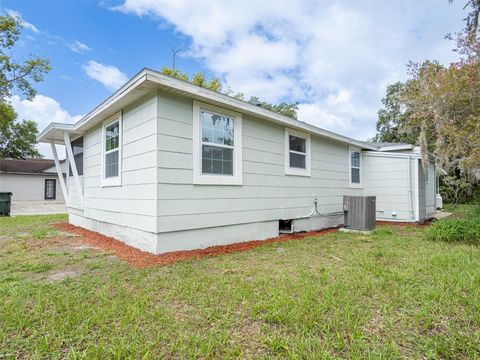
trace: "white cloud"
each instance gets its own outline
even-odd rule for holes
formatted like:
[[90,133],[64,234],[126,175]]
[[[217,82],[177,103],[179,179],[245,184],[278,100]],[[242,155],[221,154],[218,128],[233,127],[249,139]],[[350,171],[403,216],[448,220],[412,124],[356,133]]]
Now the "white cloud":
[[11,16],[16,17],[19,19],[20,25],[29,30],[35,33],[38,33],[39,31],[37,27],[36,27],[32,24],[24,20],[19,11],[8,9],[7,8],[6,13]]
[[105,65],[92,60],[83,66],[83,67],[88,77],[89,77],[100,82],[108,89],[113,91],[118,89],[121,86],[128,80],[127,76],[116,67],[111,65]]
[[67,45],[73,51],[77,53],[83,54],[92,50],[89,46],[77,40],[75,40]]
[[[20,120],[34,120],[38,125],[38,129],[40,133],[50,122],[70,123],[74,123],[79,120],[82,116],[80,115],[73,116],[66,110],[62,108],[59,102],[52,98],[42,95],[38,95],[31,101],[24,99],[22,100],[19,96],[15,95],[9,100],[17,113]],[[50,158],[53,156],[49,144],[39,144],[39,150],[45,157]],[[59,153],[64,153],[59,146]]]
[[460,30],[464,16],[461,1],[450,4],[446,1],[439,4],[433,1],[417,2],[404,2],[326,1],[302,0],[289,2],[248,0],[232,2],[177,0],[125,0],[115,10],[143,17],[150,17],[190,38],[191,44],[188,55],[200,60],[210,71],[224,79],[233,90],[274,102],[287,100],[300,102],[299,119],[361,139],[374,135],[376,116],[386,84],[405,79],[405,64],[410,60],[419,61],[429,58],[437,58],[445,63],[456,58],[443,38],[446,33]]

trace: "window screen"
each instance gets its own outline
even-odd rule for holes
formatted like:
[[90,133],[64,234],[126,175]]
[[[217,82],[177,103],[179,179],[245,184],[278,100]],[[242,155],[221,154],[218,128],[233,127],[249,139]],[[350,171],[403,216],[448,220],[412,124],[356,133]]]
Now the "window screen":
[[290,167],[295,168],[306,169],[306,139],[298,136],[289,135],[289,163]]
[[357,151],[353,151],[350,153],[351,161],[351,183],[356,184],[360,184],[360,153]]
[[234,120],[226,116],[215,114],[211,112],[202,110],[201,115],[201,133],[202,155],[202,174],[233,175],[234,131]]
[[119,132],[119,122],[116,122],[106,127],[105,132],[105,169],[105,178],[115,177],[119,175],[119,139],[120,141]]

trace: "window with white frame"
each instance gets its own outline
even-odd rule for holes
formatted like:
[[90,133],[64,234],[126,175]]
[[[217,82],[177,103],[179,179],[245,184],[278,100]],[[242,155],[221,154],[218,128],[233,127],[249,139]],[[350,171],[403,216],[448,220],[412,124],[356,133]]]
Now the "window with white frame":
[[361,153],[359,149],[351,148],[350,149],[350,184],[353,186],[360,186],[361,184],[361,161],[362,163]]
[[121,185],[121,116],[117,116],[115,119],[105,122],[103,126],[103,138],[102,145],[103,143],[102,174],[102,185],[105,186]]
[[228,175],[233,176],[234,171],[233,166],[234,140],[234,120],[228,117],[206,110],[201,109],[201,119],[202,123],[201,127],[202,157],[202,174],[207,174]]
[[310,166],[310,135],[291,129],[285,128],[285,173],[291,175],[310,176],[311,171]]
[[209,105],[194,102],[194,170],[194,183],[199,184],[213,184],[238,185],[242,183],[241,150],[241,136],[242,126],[240,114],[232,112]]

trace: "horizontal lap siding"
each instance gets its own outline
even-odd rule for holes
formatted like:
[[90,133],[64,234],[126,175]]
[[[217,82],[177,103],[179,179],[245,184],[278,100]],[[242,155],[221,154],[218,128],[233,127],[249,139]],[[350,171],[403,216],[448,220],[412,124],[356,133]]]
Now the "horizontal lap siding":
[[[67,184],[66,184],[68,191],[68,206],[80,209],[82,208],[82,204],[78,193],[77,188],[74,177],[70,175],[67,179]],[[81,186],[84,186],[85,179],[84,176],[79,176],[79,179]]]
[[[409,190],[409,180],[412,185],[412,199],[414,199],[413,189],[415,168],[413,160],[410,160],[412,179],[408,179],[408,159],[404,158],[372,156],[364,154],[363,159],[363,195],[368,196],[376,196],[376,202],[377,218],[382,218],[402,220],[410,220],[410,207],[414,208],[414,204],[410,203]],[[398,216],[392,217],[392,212],[396,212]]]
[[158,230],[162,232],[292,218],[309,215],[312,210],[313,196],[318,196],[319,212],[334,212],[342,210],[343,194],[360,195],[361,189],[349,189],[348,145],[312,136],[312,177],[306,177],[285,175],[284,162],[285,127],[243,115],[243,186],[207,185],[193,185],[193,162],[192,155],[193,115],[192,100],[159,92],[158,100]]
[[157,201],[156,196],[157,186],[156,182],[157,170],[157,106],[156,93],[128,107],[123,110],[122,135],[122,186],[101,187],[101,166],[102,126],[98,127],[89,132],[84,138],[84,150],[85,216],[92,219],[152,232],[156,232]]

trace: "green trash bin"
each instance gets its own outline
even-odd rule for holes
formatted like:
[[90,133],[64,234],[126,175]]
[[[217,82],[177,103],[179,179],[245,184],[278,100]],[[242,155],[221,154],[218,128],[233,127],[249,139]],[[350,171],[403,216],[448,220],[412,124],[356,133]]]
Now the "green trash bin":
[[10,192],[0,192],[0,216],[10,216],[11,205],[11,201],[12,193]]

